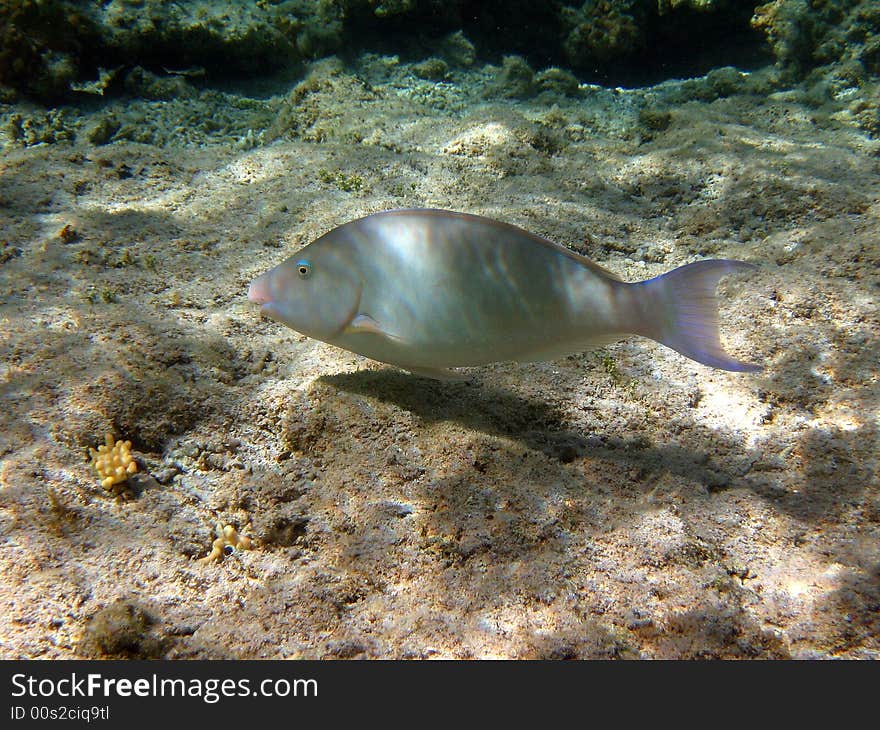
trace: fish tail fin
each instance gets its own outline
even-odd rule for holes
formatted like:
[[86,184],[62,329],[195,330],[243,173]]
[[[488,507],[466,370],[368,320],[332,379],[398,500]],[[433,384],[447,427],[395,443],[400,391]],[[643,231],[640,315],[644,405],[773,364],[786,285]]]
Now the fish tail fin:
[[715,293],[718,282],[726,274],[756,269],[756,265],[736,260],[713,259],[700,261],[682,266],[657,277],[630,285],[635,288],[639,320],[636,333],[653,339],[702,364],[721,369],[740,372],[755,372],[762,369],[761,365],[737,361],[725,352],[720,342],[718,322],[718,304]]

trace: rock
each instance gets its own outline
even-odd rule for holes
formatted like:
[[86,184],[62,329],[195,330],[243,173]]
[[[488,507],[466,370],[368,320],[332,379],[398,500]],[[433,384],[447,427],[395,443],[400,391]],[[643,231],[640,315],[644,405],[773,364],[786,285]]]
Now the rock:
[[500,71],[492,88],[495,94],[504,98],[529,98],[536,93],[534,71],[524,58],[520,56],[505,56]]
[[576,76],[570,72],[557,67],[550,67],[537,74],[534,79],[535,85],[542,91],[548,91],[553,92],[559,95],[574,97],[578,95],[580,85]]
[[144,659],[159,658],[164,654],[163,641],[152,630],[156,619],[137,603],[126,599],[120,599],[96,612],[88,621],[80,645],[80,651],[86,655],[95,658],[139,658]]
[[442,59],[432,57],[424,61],[413,66],[413,71],[417,77],[429,80],[439,81],[444,79],[448,76],[449,70],[448,64]]

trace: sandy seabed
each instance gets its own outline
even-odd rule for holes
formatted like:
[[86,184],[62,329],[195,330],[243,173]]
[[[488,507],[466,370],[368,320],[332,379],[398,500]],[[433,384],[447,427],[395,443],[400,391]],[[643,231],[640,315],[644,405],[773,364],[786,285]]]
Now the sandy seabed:
[[[402,93],[335,101],[330,87],[309,99],[337,135],[290,135],[245,151],[232,144],[189,146],[71,142],[6,150],[0,160],[0,343],[0,657],[11,658],[105,656],[192,658],[502,658],[880,657],[880,490],[877,477],[880,142],[785,95],[677,103],[649,135],[584,101],[485,101],[442,112]],[[469,382],[432,382],[315,342],[264,318],[246,299],[247,282],[332,226],[386,208],[426,206],[468,211],[513,223],[569,246],[629,280],[644,279],[701,257],[740,258],[760,264],[758,271],[722,281],[722,340],[736,357],[766,364],[757,376],[711,370],[652,342],[634,339],[555,362],[474,368]],[[102,489],[87,454],[108,433],[130,440],[141,469],[123,500]],[[253,538],[254,547],[205,563],[218,521]]]

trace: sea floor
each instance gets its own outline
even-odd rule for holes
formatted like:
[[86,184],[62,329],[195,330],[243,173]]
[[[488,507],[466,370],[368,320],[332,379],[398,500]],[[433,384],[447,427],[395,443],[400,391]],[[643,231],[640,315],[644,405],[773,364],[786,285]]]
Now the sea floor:
[[[206,93],[186,101],[117,102],[78,111],[76,139],[3,148],[0,169],[0,658],[111,656],[190,658],[831,658],[880,658],[879,318],[880,145],[842,115],[788,92],[691,98],[677,84],[632,91],[586,88],[577,98],[476,99],[460,86],[369,76],[317,65],[309,82],[271,99]],[[651,342],[635,339],[553,362],[475,368],[465,383],[418,378],[306,338],[264,317],[245,299],[249,281],[325,231],[363,214],[396,207],[439,207],[492,216],[572,247],[628,280],[645,279],[700,257],[740,258],[759,264],[758,271],[722,281],[722,340],[736,357],[766,364],[756,376],[711,370]],[[87,452],[109,434],[130,441],[140,469],[121,496],[102,488]],[[206,563],[218,524],[233,526],[254,543]],[[105,145],[100,126],[108,118],[135,130]],[[35,119],[41,111],[22,105],[4,112]]]

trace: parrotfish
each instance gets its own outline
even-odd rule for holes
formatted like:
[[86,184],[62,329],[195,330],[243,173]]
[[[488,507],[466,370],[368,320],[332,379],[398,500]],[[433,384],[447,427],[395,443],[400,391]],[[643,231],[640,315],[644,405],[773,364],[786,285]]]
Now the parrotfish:
[[697,261],[644,281],[628,283],[582,255],[518,227],[484,217],[436,209],[401,209],[377,213],[335,227],[250,283],[248,296],[266,315],[307,336],[420,375],[441,379],[462,377],[450,368],[477,366],[500,361],[526,362],[555,359],[631,335],[648,337],[704,365],[731,371],[755,372],[762,366],[738,361],[724,351],[719,338],[716,286],[722,276],[755,268],[753,264],[735,260],[715,259]]

